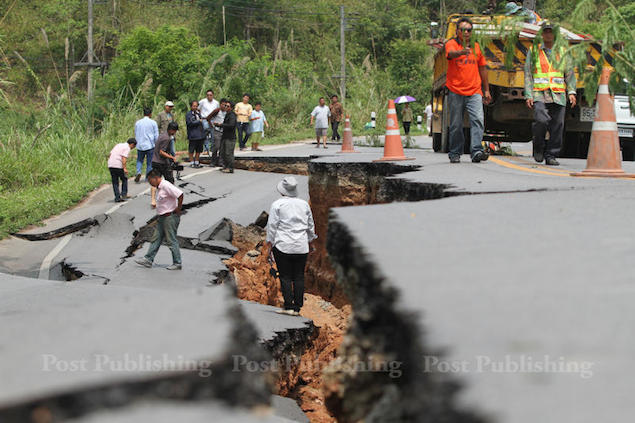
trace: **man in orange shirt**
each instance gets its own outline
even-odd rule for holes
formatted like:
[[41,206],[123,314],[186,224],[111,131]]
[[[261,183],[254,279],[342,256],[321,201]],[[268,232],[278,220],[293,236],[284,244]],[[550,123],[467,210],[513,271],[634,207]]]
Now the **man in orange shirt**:
[[448,67],[446,79],[446,85],[449,91],[447,104],[449,108],[450,119],[449,148],[450,163],[459,163],[464,144],[463,127],[463,121],[464,109],[468,112],[470,124],[471,146],[470,150],[472,161],[476,163],[487,160],[489,156],[483,151],[482,142],[484,127],[484,118],[483,103],[488,104],[491,100],[487,75],[486,62],[478,43],[474,43],[474,48],[470,47],[470,39],[473,27],[472,23],[468,18],[464,17],[457,22],[457,36],[448,41],[445,45],[446,57],[448,61]]

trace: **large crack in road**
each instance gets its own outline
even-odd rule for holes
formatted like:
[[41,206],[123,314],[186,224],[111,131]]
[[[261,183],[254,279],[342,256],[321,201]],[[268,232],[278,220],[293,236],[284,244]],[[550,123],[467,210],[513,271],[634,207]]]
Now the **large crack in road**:
[[[485,420],[456,406],[455,399],[462,386],[450,376],[422,372],[420,360],[423,355],[436,354],[419,334],[425,331],[412,321],[411,316],[395,308],[396,292],[388,285],[373,263],[368,262],[343,223],[332,220],[331,208],[339,207],[434,200],[457,196],[544,191],[540,188],[481,192],[457,189],[453,184],[413,181],[406,174],[422,169],[417,165],[390,163],[309,161],[305,159],[246,158],[243,164],[258,171],[293,173],[303,173],[305,165],[309,176],[309,195],[319,237],[316,243],[317,252],[308,261],[304,315],[314,321],[301,329],[284,331],[265,342],[266,348],[282,366],[276,377],[276,392],[295,399],[314,422],[338,422],[440,421],[473,423]],[[210,226],[197,237],[179,236],[179,244],[183,249],[221,257],[225,265],[212,273],[209,283],[235,285],[238,298],[275,306],[281,303],[278,283],[269,272],[270,265],[261,254],[266,218],[261,215],[255,224],[243,227],[226,218]],[[95,217],[30,239],[49,239],[73,232],[79,237],[98,230],[104,222]],[[151,236],[157,218],[152,218],[132,233],[132,239],[116,267],[121,267]],[[222,197],[206,197],[204,185],[188,181],[180,185],[203,199],[186,204],[184,210],[205,207]],[[87,276],[103,278],[106,284],[111,278],[82,270],[82,264],[62,260],[66,280],[80,281]],[[356,371],[376,363],[401,363],[397,379],[390,374],[393,369],[380,368],[376,371]]]

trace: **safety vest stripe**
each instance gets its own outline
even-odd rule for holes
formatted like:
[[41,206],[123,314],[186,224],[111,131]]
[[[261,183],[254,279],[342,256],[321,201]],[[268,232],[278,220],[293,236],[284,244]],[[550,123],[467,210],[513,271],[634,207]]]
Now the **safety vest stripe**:
[[565,84],[563,72],[558,71],[554,69],[549,61],[545,52],[541,49],[539,53],[539,63],[536,64],[534,71],[534,91],[545,91],[550,89],[554,92],[565,92]]

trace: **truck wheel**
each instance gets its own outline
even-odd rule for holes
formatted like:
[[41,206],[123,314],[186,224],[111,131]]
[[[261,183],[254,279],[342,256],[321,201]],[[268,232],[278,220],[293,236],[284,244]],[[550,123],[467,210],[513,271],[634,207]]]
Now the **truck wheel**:
[[432,140],[432,144],[433,150],[434,152],[438,152],[441,150],[442,134],[440,133],[433,133]]
[[628,139],[620,139],[620,143],[622,147],[622,155],[623,161],[634,161],[635,159],[635,148],[633,144],[633,141]]

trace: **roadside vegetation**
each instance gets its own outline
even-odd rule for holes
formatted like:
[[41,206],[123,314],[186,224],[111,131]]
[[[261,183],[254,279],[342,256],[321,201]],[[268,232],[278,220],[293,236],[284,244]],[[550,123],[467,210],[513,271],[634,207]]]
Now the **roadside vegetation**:
[[[363,129],[372,111],[377,112],[377,128],[384,127],[386,99],[408,94],[420,100],[412,105],[415,116],[422,113],[430,95],[432,52],[427,43],[430,20],[441,20],[438,0],[319,0],[310,2],[305,0],[174,0],[170,1],[112,0],[95,3],[95,51],[100,61],[108,62],[108,67],[94,71],[94,99],[86,102],[86,68],[72,65],[82,60],[86,47],[86,0],[43,0],[39,2],[0,0],[0,209],[0,238],[66,209],[81,200],[88,192],[109,181],[105,157],[114,144],[132,136],[134,123],[141,115],[142,106],[151,106],[157,114],[166,100],[175,101],[177,118],[182,128],[177,137],[177,150],[185,149],[184,116],[190,100],[203,98],[205,90],[212,87],[217,98],[241,99],[243,91],[252,94],[252,103],[260,100],[271,126],[261,144],[280,143],[313,137],[308,115],[321,96],[340,95],[339,4],[345,3],[347,92],[344,103],[356,135],[373,134]],[[588,23],[566,23],[579,1],[565,4],[555,0],[537,1],[540,14],[559,20],[569,27],[600,35],[607,24],[591,16],[600,16],[609,6],[601,1],[593,12],[585,9]],[[445,13],[485,9],[487,1],[445,0]],[[611,4],[632,26],[633,4],[626,0],[616,0]],[[222,18],[221,5],[225,4],[225,27]],[[131,172],[135,161],[134,153],[129,162]]]

